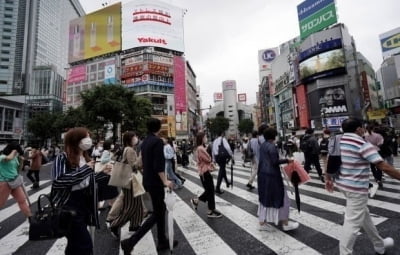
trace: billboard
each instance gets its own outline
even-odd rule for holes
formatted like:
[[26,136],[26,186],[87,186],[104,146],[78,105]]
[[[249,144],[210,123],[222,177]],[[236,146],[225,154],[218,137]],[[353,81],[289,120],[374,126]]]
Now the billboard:
[[105,66],[104,77],[104,84],[115,84],[116,82],[116,68],[115,64],[109,64]]
[[121,3],[117,3],[82,17],[72,20],[69,27],[69,63],[121,50]]
[[302,85],[296,86],[296,97],[297,105],[299,120],[299,124],[300,128],[306,128],[310,127],[309,123],[310,121],[308,111],[308,106],[306,89],[305,85],[301,84]]
[[223,93],[219,92],[215,92],[214,95],[214,102],[221,101],[223,101]]
[[186,90],[185,67],[185,61],[183,57],[178,56],[174,56],[174,83],[175,105],[175,109],[176,131],[187,131],[187,109]]
[[258,54],[258,58],[259,66],[260,70],[271,69],[272,62],[274,61],[279,52],[277,47],[273,48],[266,49],[260,50],[259,50]]
[[326,109],[325,113],[327,114],[346,113],[348,112],[345,93],[344,86],[336,86],[332,87],[329,87],[321,89],[318,90],[319,98],[319,103],[321,107]]
[[300,31],[300,35],[301,39],[305,38],[309,35],[316,32],[321,30],[337,22],[336,8],[334,0],[306,0],[297,6],[298,16]]
[[86,69],[86,65],[81,65],[72,67],[68,70],[67,79],[67,83],[69,84],[81,82],[87,80]]
[[242,94],[238,94],[238,101],[241,102],[246,102],[247,101],[247,97],[246,93],[240,93]]
[[382,53],[383,57],[389,57],[400,52],[400,27],[397,28],[389,31],[380,35],[379,37],[381,45]]
[[154,0],[138,0],[122,4],[122,49],[124,50],[136,47],[150,46],[166,48],[184,53],[183,13],[182,9],[160,1]]
[[304,82],[309,82],[313,80],[330,76],[344,73],[346,72],[345,63],[345,58],[343,49],[336,49],[332,50],[318,54],[304,61],[299,64],[300,74],[300,79]]

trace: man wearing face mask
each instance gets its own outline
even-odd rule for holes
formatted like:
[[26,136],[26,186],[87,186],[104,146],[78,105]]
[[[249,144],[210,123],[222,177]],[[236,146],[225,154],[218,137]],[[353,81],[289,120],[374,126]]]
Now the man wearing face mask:
[[[383,160],[374,146],[362,138],[365,131],[360,120],[349,118],[342,122],[342,128],[344,133],[340,140],[341,159],[342,163],[340,170],[339,177],[333,181],[339,189],[344,195],[346,199],[346,205],[344,221],[339,246],[341,255],[348,255],[352,254],[354,244],[361,228],[365,231],[372,242],[376,253],[379,254],[385,254],[386,249],[394,245],[393,239],[389,237],[384,239],[379,235],[378,231],[372,221],[368,207],[368,192],[369,182],[370,162],[387,174],[396,179],[400,179],[400,172]],[[328,186],[333,180],[327,179]]]
[[[173,183],[167,180],[165,173],[165,162],[163,141],[158,137],[161,127],[161,120],[154,118],[150,118],[147,122],[148,135],[144,140],[141,146],[141,151],[143,166],[143,183],[144,187],[151,197],[153,208],[153,212],[130,238],[126,239],[121,242],[121,247],[125,255],[131,254],[131,252],[134,247],[148,231],[152,228],[154,224],[157,224],[157,231],[158,241],[157,250],[164,250],[169,248],[169,242],[165,234],[165,214],[166,206],[164,200],[165,195],[164,187],[173,188]],[[178,242],[174,240],[174,246],[176,246]]]

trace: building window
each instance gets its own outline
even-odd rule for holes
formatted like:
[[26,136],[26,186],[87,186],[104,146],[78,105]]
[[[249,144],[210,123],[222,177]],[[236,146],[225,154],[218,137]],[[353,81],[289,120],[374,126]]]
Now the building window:
[[13,11],[13,8],[11,7],[5,7],[4,10],[7,11]]
[[10,54],[10,51],[2,50],[1,53],[4,54]]
[[1,61],[8,62],[9,60],[9,58],[1,58]]
[[11,18],[14,17],[10,14],[4,14],[4,18]]
[[3,24],[6,25],[12,25],[12,22],[10,21],[4,21]]
[[4,32],[12,32],[12,30],[8,28],[4,28],[3,31]]
[[9,36],[2,36],[2,39],[6,40],[10,40],[12,38]]
[[6,0],[5,2],[8,4],[14,4],[13,0]]
[[2,46],[5,47],[10,47],[12,45],[9,43],[2,43]]
[[13,109],[5,109],[4,124],[4,131],[8,132],[12,132],[13,130],[13,125],[14,113]]
[[7,84],[7,81],[4,80],[0,80],[0,84]]
[[20,111],[16,110],[15,112],[15,116],[16,118],[20,118]]
[[8,66],[0,65],[0,69],[9,69],[9,67]]

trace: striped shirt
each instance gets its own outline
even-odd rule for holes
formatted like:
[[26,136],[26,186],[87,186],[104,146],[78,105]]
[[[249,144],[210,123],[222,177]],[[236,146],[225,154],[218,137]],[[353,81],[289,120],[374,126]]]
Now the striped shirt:
[[336,184],[340,189],[351,192],[360,193],[368,193],[370,169],[370,163],[376,164],[383,160],[373,145],[367,142],[355,133],[346,133],[341,137],[340,143],[342,166],[341,166],[339,178],[336,179]]

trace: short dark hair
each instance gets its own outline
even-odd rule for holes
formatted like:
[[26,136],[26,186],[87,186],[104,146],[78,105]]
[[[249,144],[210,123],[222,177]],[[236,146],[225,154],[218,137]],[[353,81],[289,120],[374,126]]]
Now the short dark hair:
[[205,133],[203,132],[198,132],[196,136],[196,146],[204,145],[203,144],[203,139],[205,135]]
[[258,133],[259,135],[263,135],[264,131],[264,130],[268,128],[268,125],[264,123],[260,125],[258,129]]
[[255,129],[252,133],[252,137],[255,138],[257,137],[258,133]]
[[263,135],[266,141],[267,140],[271,140],[275,139],[278,133],[276,130],[277,129],[271,128],[266,128],[264,131]]
[[159,119],[155,118],[149,118],[147,122],[147,129],[149,133],[154,133],[158,132],[161,128],[161,121]]
[[15,150],[21,155],[23,155],[23,151],[21,147],[18,143],[14,142],[10,142],[12,143],[6,144],[8,145],[4,148],[2,153],[5,155],[9,155],[13,150]]
[[305,133],[308,134],[313,134],[314,133],[314,129],[312,128],[308,128]]
[[362,127],[363,125],[362,121],[358,119],[354,118],[350,118],[345,120],[342,122],[342,128],[343,132],[347,132],[354,133],[357,129],[358,128]]
[[112,142],[113,144],[112,140],[108,140],[104,141],[103,145],[103,149],[106,150],[110,150],[111,148]]

